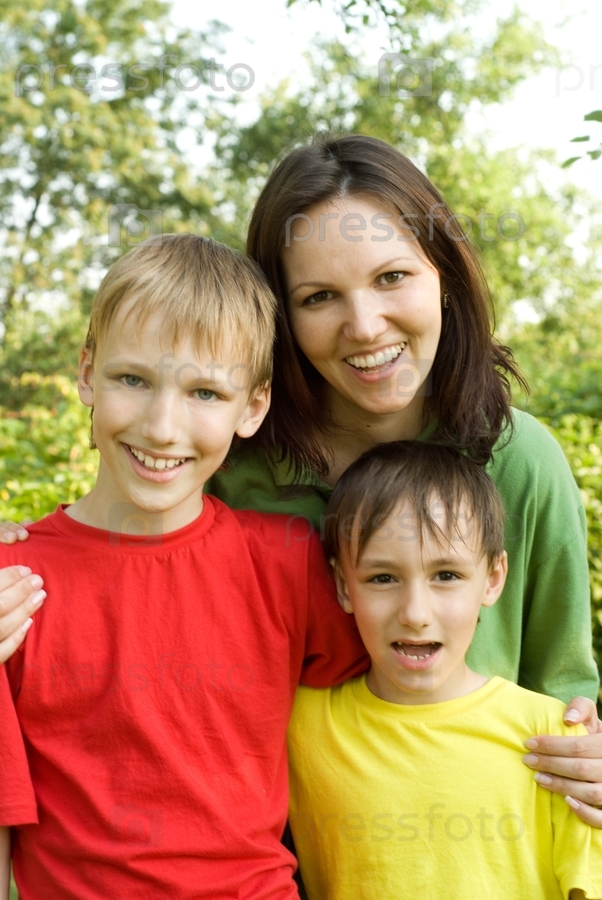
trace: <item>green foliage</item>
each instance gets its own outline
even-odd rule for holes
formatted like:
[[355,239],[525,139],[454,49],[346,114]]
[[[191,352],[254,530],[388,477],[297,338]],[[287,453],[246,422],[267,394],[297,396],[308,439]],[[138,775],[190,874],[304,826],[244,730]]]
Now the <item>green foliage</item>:
[[[584,121],[588,122],[591,121],[602,123],[602,110],[595,110],[584,116]],[[602,155],[602,142],[594,149],[585,151],[591,160],[598,160]],[[580,159],[585,158],[581,156],[574,156],[564,161],[561,167],[567,168]],[[590,134],[573,138],[571,142],[578,143],[585,143],[591,140]]]
[[62,375],[53,376],[52,392],[62,398],[53,409],[27,404],[18,412],[0,408],[0,518],[6,520],[38,519],[54,510],[59,503],[70,503],[91,490],[95,483],[98,454],[88,449],[89,412],[80,402],[72,380]]
[[585,416],[568,415],[561,418],[551,430],[554,435],[562,446],[580,490],[585,507],[588,525],[588,553],[592,599],[592,615],[594,652],[602,676],[602,421]]

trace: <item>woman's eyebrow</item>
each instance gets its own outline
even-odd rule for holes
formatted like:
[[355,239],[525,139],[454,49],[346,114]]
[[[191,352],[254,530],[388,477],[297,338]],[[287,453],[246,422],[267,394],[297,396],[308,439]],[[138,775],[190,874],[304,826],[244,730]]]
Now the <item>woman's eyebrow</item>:
[[[371,277],[379,271],[386,267],[390,266],[397,263],[406,262],[414,262],[416,258],[410,257],[401,257],[397,256],[393,258],[379,263],[370,273]],[[290,296],[303,287],[311,287],[325,290],[330,288],[330,283],[317,281],[306,281],[297,284],[288,291]]]

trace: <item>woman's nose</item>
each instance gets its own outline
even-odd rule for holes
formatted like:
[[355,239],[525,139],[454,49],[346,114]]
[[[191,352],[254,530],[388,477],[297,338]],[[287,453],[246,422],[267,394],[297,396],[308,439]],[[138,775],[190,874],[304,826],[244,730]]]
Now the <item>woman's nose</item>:
[[387,331],[387,321],[384,315],[380,298],[371,291],[365,291],[357,292],[348,298],[344,308],[345,319],[343,330],[345,337],[357,344],[372,344]]

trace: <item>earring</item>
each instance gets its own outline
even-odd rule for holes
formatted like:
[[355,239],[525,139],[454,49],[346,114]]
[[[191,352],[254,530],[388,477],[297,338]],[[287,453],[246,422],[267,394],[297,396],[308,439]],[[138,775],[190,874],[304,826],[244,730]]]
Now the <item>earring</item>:
[[90,421],[89,444],[89,449],[97,449],[97,446],[94,440],[93,431],[93,414],[94,410],[92,406],[90,413]]
[[448,308],[450,305],[450,300],[449,293],[445,292],[443,296],[443,303],[442,301],[443,308]]

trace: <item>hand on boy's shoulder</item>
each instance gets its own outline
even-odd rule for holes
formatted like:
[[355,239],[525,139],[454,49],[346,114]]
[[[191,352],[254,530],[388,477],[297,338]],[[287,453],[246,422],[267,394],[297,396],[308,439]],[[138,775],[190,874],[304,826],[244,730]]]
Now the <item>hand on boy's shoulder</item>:
[[547,734],[565,736],[585,735],[589,732],[582,724],[574,725],[564,722],[564,715],[567,705],[559,699],[528,690],[511,682],[505,682],[506,687],[505,694],[507,702],[503,708],[511,712],[516,727],[524,728],[529,732],[526,737],[530,737],[535,734]]

